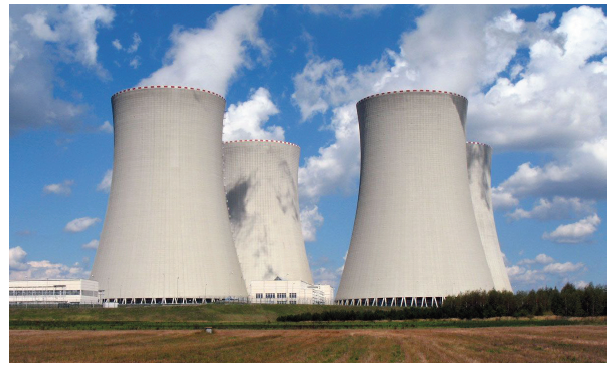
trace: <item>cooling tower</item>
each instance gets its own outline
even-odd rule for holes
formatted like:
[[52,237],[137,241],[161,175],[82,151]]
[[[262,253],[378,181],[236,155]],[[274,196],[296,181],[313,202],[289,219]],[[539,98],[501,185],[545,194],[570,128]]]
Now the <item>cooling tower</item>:
[[112,96],[115,144],[113,177],[107,213],[92,273],[94,280],[98,281],[106,299],[117,299],[121,302],[201,302],[203,298],[212,299],[248,296],[246,290],[232,238],[223,185],[222,166],[222,129],[225,101],[221,96],[203,90],[180,87],[135,87]]
[[502,256],[498,239],[494,218],[491,197],[491,164],[492,148],[488,145],[476,142],[467,142],[467,153],[468,173],[474,212],[487,261],[490,268],[495,289],[501,291],[513,291],[511,287]]
[[227,199],[234,241],[247,288],[251,281],[274,280],[277,276],[284,280],[300,280],[312,284],[312,277],[306,254],[299,213],[298,186],[298,172],[300,149],[297,145],[281,141],[265,140],[241,140],[224,143],[223,148],[224,171]]
[[336,299],[338,304],[373,305],[424,306],[438,305],[443,297],[471,290],[491,290],[493,283],[480,238],[472,206],[466,167],[465,132],[467,100],[463,97],[452,93],[420,90],[392,92],[373,95],[357,102],[357,110],[360,130],[361,156],[360,186],[357,210],[352,238]]

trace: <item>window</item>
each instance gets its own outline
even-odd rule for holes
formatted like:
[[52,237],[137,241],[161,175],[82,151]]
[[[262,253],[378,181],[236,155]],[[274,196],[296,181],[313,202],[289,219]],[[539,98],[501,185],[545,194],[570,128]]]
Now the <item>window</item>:
[[256,298],[258,299],[262,299],[263,297],[263,293],[256,293]]
[[297,298],[297,294],[295,293],[290,293],[289,297],[291,298],[295,298],[296,299]]
[[9,296],[13,296],[14,295],[14,291],[13,290],[9,290]]
[[288,302],[290,303],[288,304],[297,304],[297,302],[293,300],[292,300]]
[[275,298],[275,293],[266,293],[266,298],[270,299],[271,298]]
[[277,303],[278,304],[287,304],[287,303],[286,299],[285,301],[278,300]]
[[80,295],[80,290],[66,290],[65,293],[67,295]]
[[281,298],[285,299],[286,297],[286,293],[277,293],[277,298]]

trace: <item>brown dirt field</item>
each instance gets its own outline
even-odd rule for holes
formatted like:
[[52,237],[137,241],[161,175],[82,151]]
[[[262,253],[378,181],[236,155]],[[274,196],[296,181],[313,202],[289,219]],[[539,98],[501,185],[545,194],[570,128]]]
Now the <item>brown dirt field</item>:
[[215,334],[207,334],[200,330],[138,331],[65,331],[11,330],[9,338],[9,362],[607,362],[607,326],[557,326],[552,327],[510,327],[459,329],[357,330],[215,330]]

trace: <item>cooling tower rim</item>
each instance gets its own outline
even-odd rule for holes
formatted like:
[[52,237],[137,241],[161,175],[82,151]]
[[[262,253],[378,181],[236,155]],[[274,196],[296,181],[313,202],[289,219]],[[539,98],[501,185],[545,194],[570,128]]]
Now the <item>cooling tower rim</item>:
[[402,90],[385,92],[373,94],[364,98],[360,100],[356,103],[357,105],[364,101],[375,97],[394,94],[409,93],[432,93],[445,94],[457,96],[466,100],[467,98],[459,94],[451,92],[438,90],[420,89],[414,89],[412,90]]
[[487,146],[487,147],[492,148],[489,144],[478,142],[470,141],[466,141],[467,144],[471,144]]
[[125,89],[113,94],[111,98],[113,98],[118,95],[124,93],[138,90],[159,89],[174,89],[189,90],[193,90],[202,92],[210,94],[220,98],[224,101],[226,101],[224,97],[217,93],[210,91],[198,88],[188,87],[183,86],[165,85],[161,86],[161,85],[144,86]]
[[298,148],[300,148],[300,146],[293,143],[288,142],[284,141],[276,140],[264,139],[266,140],[260,139],[250,139],[246,140],[236,140],[226,141],[222,143],[225,144],[235,143],[246,142],[268,142],[284,144],[294,146]]

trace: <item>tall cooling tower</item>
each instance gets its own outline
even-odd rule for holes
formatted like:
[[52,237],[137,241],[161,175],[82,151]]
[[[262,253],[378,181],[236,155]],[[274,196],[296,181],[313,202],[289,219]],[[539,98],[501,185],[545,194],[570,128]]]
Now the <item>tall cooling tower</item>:
[[479,230],[480,235],[487,261],[490,268],[495,289],[501,291],[513,291],[511,287],[502,256],[498,239],[494,218],[491,197],[491,164],[492,148],[488,145],[476,142],[467,142],[467,154],[468,172],[472,199],[474,211]]
[[201,302],[203,298],[213,299],[248,296],[246,290],[232,238],[223,185],[222,166],[222,128],[225,100],[217,94],[197,89],[180,87],[155,86],[134,88],[117,93],[112,98],[115,143],[114,168],[108,208],[99,247],[92,272],[94,278],[105,292],[104,297],[124,302]]
[[298,186],[298,172],[300,149],[297,145],[281,141],[265,140],[242,140],[224,143],[223,148],[224,171],[228,205],[233,236],[244,277],[247,286],[254,280],[273,280],[277,277],[287,280],[300,280],[312,284],[312,277],[306,254],[299,213]]
[[436,306],[446,296],[472,290],[488,290],[494,287],[480,238],[472,206],[466,167],[465,132],[467,100],[463,97],[452,93],[420,90],[392,92],[373,95],[357,102],[361,142],[361,168],[359,197],[352,238],[336,299],[338,304],[417,306]]

